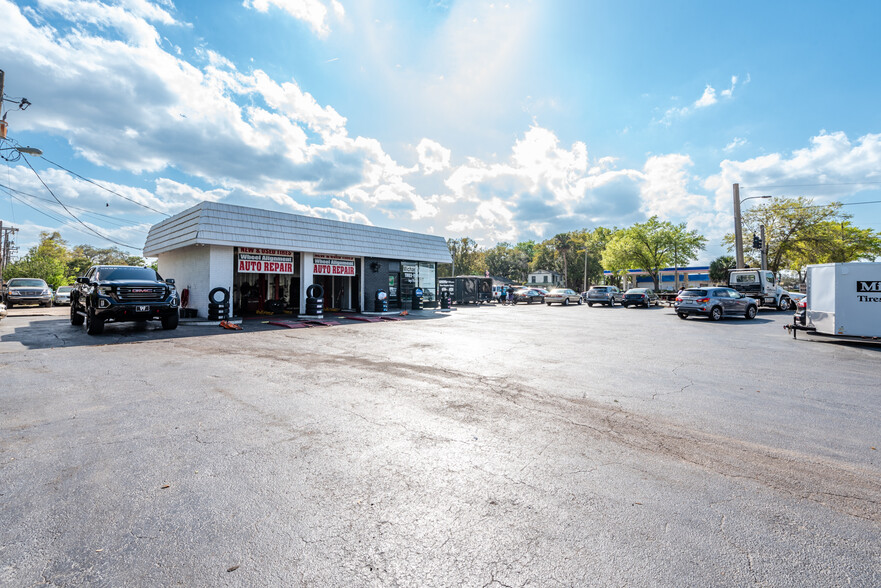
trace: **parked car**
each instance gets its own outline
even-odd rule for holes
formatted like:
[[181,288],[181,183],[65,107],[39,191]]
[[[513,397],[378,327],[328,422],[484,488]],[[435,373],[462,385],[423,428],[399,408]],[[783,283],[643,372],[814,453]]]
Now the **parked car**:
[[545,297],[545,301],[549,307],[554,303],[559,303],[565,307],[571,303],[582,304],[582,298],[578,293],[571,289],[552,289]]
[[37,304],[48,307],[52,305],[52,290],[44,280],[35,278],[12,278],[2,286],[2,297],[7,307],[11,309],[16,304]]
[[710,320],[717,321],[727,316],[739,316],[748,319],[754,319],[757,313],[758,303],[755,299],[747,296],[731,288],[723,287],[711,287],[707,288],[689,288],[681,291],[677,297],[674,307],[677,314],[682,320],[692,315],[699,315],[708,316]]
[[617,302],[623,302],[623,295],[616,286],[593,286],[588,290],[587,297],[588,306],[592,306],[595,304],[604,304],[611,307]]
[[624,298],[621,305],[625,307],[634,306],[643,306],[647,308],[651,305],[660,305],[660,299],[658,296],[653,290],[645,288],[631,288],[624,293]]
[[73,286],[61,286],[56,290],[54,300],[54,304],[59,305],[66,305],[70,304],[70,294],[73,289]]
[[538,303],[545,303],[545,294],[538,289],[522,289],[520,290],[516,290],[513,294],[513,303],[516,304],[519,302],[526,302],[527,304]]

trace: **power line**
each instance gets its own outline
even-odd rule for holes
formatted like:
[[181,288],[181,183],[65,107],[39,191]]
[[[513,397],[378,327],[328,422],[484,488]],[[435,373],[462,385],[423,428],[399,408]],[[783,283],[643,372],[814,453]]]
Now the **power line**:
[[39,174],[30,163],[27,157],[23,156],[22,157],[28,166],[38,178],[43,185],[68,214],[88,230],[97,236],[109,241],[130,249],[138,250],[139,248],[116,240],[100,233],[89,226],[70,211],[64,203],[60,201],[53,191],[48,186]]
[[[69,209],[78,210],[84,212],[85,214],[106,219],[105,222],[109,222],[122,228],[126,228],[133,224],[137,224],[137,222],[131,219],[127,219],[123,217],[114,217],[94,212],[88,209],[70,205]],[[0,183],[0,189],[4,189],[9,192],[13,192],[33,199],[55,204],[52,200],[45,198],[20,190],[11,187]],[[131,228],[130,230],[146,234],[147,231]]]
[[873,182],[856,182],[834,183],[810,184],[771,185],[749,186],[740,185],[742,189],[763,189],[782,188],[805,187],[829,187],[842,186],[865,185],[881,185],[881,181],[877,181]]
[[64,167],[59,164],[47,159],[45,156],[41,156],[42,159],[76,177],[108,192],[120,197],[132,203],[167,217],[171,216],[170,214],[158,210],[119,193],[106,187],[101,185],[94,181],[78,174]]

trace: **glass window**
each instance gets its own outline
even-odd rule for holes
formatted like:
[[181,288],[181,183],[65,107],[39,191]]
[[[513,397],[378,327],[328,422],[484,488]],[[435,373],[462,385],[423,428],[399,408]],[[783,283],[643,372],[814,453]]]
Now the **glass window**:
[[548,276],[546,275],[544,275],[543,280],[544,283],[548,283]]
[[417,286],[423,289],[423,301],[432,301],[436,300],[436,264],[429,262],[420,262],[418,265]]

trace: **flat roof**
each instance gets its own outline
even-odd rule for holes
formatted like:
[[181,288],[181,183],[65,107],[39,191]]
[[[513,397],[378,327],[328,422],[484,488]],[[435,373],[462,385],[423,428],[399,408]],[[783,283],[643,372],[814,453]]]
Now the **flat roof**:
[[144,247],[144,256],[155,257],[162,253],[194,245],[214,245],[273,248],[307,252],[444,263],[453,262],[444,237],[392,229],[227,204],[204,201],[188,209],[158,223],[150,228]]

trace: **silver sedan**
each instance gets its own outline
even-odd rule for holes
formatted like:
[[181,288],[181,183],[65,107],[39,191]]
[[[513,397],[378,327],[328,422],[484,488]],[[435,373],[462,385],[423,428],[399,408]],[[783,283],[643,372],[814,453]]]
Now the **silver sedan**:
[[545,297],[545,301],[549,307],[552,303],[558,303],[564,306],[568,305],[571,303],[582,304],[582,299],[580,294],[571,289],[552,289]]

